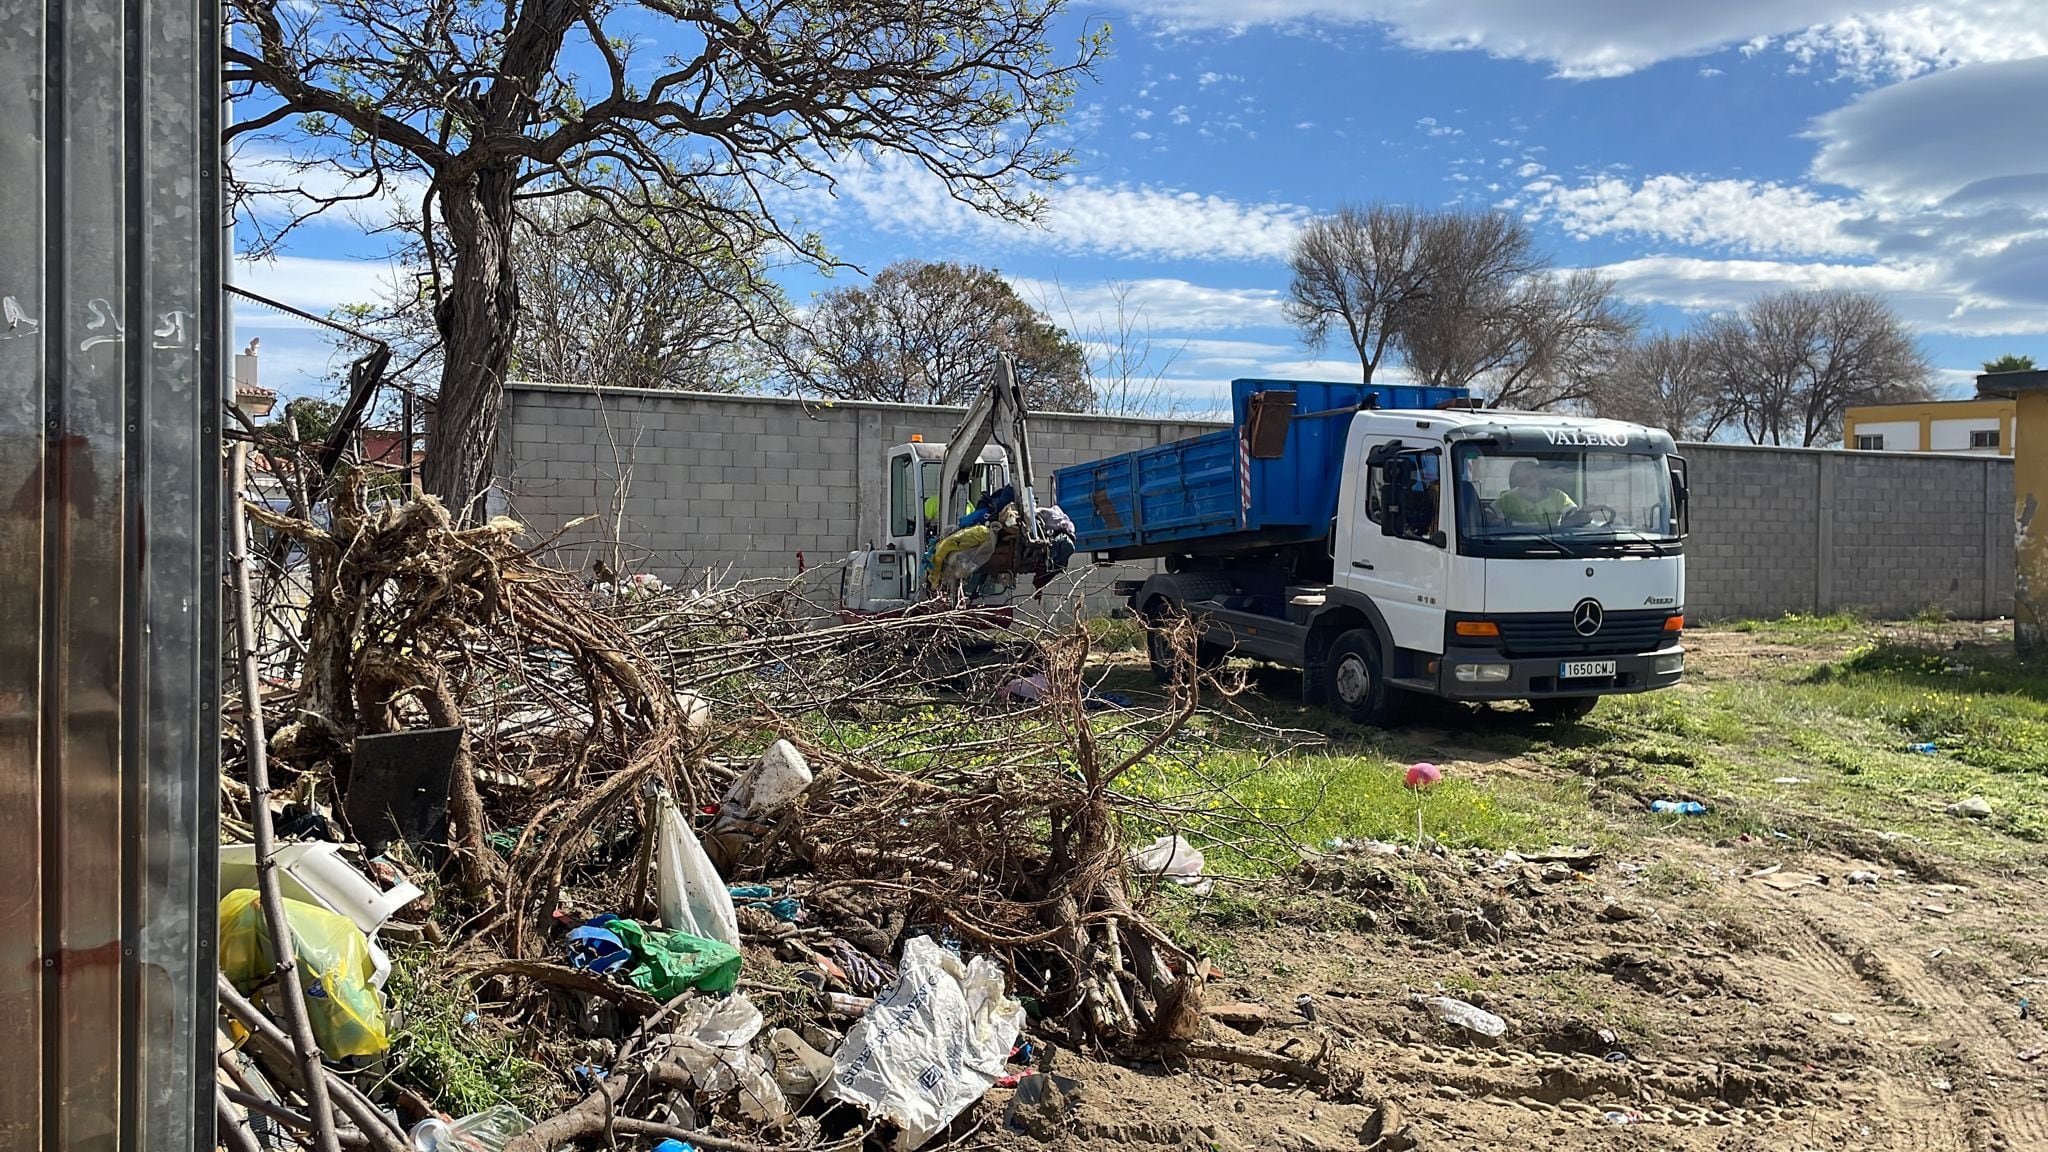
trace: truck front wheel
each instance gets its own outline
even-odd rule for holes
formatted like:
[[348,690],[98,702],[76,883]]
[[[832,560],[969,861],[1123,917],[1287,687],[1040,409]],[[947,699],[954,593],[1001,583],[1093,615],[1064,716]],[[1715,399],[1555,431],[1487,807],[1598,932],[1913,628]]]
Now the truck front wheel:
[[1390,689],[1383,676],[1381,650],[1378,638],[1370,629],[1355,629],[1341,635],[1334,641],[1323,662],[1324,698],[1334,711],[1358,724],[1385,726],[1391,718]]

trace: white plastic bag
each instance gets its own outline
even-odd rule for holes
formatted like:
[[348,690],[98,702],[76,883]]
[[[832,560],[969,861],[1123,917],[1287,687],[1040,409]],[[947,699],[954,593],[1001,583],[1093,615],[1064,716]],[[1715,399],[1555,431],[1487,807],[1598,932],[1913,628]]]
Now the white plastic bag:
[[1131,853],[1127,858],[1128,867],[1142,879],[1158,878],[1189,889],[1195,895],[1208,895],[1214,882],[1201,876],[1206,861],[1204,855],[1180,836],[1175,836],[1159,837],[1149,846]]
[[726,886],[671,796],[664,791],[658,794],[657,837],[655,856],[657,904],[664,927],[740,947],[736,913]]
[[676,1026],[677,1033],[659,1038],[649,1046],[655,1059],[677,1062],[688,1070],[696,1087],[713,1100],[735,1095],[741,1113],[761,1123],[778,1123],[788,1115],[788,1105],[765,1060],[751,1048],[764,1023],[760,1012],[742,993],[715,1000],[699,999],[683,1011]]
[[834,1059],[821,1053],[788,1028],[779,1028],[769,1035],[766,1046],[773,1063],[772,1076],[784,1094],[800,1108],[831,1082],[835,1071]]
[[835,1075],[831,1095],[896,1123],[901,1130],[895,1147],[902,1152],[920,1147],[980,1097],[1004,1074],[1008,1057],[1025,1020],[1022,1005],[1005,995],[1003,974],[994,962],[981,955],[966,963],[925,935],[906,943],[898,982],[854,1026],[834,1057]]

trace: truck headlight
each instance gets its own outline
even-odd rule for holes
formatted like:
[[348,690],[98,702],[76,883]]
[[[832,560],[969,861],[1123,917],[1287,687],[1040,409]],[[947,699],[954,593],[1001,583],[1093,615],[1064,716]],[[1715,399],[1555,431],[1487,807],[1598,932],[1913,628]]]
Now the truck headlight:
[[1503,663],[1463,663],[1454,666],[1454,676],[1459,682],[1474,683],[1495,683],[1508,681],[1512,673],[1511,666]]
[[1655,675],[1669,675],[1683,672],[1685,664],[1683,652],[1655,656],[1653,663],[1653,670]]

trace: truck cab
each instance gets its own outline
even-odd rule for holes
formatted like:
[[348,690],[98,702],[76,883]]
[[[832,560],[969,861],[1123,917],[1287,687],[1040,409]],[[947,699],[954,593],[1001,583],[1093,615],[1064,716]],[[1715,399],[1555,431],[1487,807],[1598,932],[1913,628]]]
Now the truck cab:
[[[1313,693],[1345,711],[1371,716],[1387,709],[1389,688],[1416,691],[1454,699],[1529,700],[1555,718],[1582,716],[1600,695],[1662,688],[1678,682],[1683,672],[1685,488],[1683,464],[1668,433],[1608,420],[1488,411],[1364,412],[1352,421],[1331,537],[1331,576],[1322,591],[1305,593],[1304,667],[1322,676]],[[1369,630],[1377,652],[1337,644],[1345,634]]]
[[1388,723],[1407,694],[1482,701],[1528,700],[1545,719],[1576,720],[1603,695],[1661,689],[1683,677],[1685,464],[1666,432],[1610,420],[1479,408],[1459,389],[1268,380],[1234,380],[1232,428],[1059,470],[1054,495],[1078,525],[1078,546],[1102,561],[1161,560],[1164,572],[1119,586],[1151,628],[1153,668],[1164,677],[1179,674],[1169,624],[1183,615],[1199,626],[1195,660],[1207,666],[1236,654],[1302,669],[1304,697],[1367,723]]

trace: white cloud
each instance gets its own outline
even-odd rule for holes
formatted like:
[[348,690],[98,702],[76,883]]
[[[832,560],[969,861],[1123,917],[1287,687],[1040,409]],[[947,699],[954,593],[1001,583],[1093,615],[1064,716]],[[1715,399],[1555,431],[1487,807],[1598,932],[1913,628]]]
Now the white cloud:
[[1832,63],[1838,76],[1864,83],[1901,79],[1965,63],[2013,60],[2048,54],[2048,15],[2035,0],[1968,0],[1962,3],[1922,4],[1858,14],[1790,36],[1782,45],[1804,68]]
[[[388,260],[327,259],[286,255],[262,261],[237,256],[232,267],[232,282],[247,290],[321,316],[350,304],[374,304],[391,299],[396,292],[412,290],[412,276],[404,268]],[[237,326],[297,326],[305,323],[246,303],[238,306]]]
[[1722,69],[1710,67],[1703,67],[1698,70],[1697,75],[1702,78],[1713,78],[1725,75]]
[[1872,242],[1844,231],[1844,224],[1867,214],[1868,209],[1851,202],[1823,198],[1804,188],[1742,180],[1702,180],[1687,176],[1659,175],[1634,183],[1607,175],[1570,186],[1547,182],[1525,186],[1531,215],[1554,222],[1580,240],[1598,235],[1631,235],[1655,238],[1691,246],[1723,248],[1754,253],[1814,255],[1843,255],[1869,252]]
[[1987,180],[2048,175],[2048,61],[2047,57],[1977,65],[1924,76],[1863,95],[1845,107],[1819,117],[1813,132],[1823,143],[1811,171],[1816,178],[1899,199],[1930,203]]
[[1930,264],[1908,265],[1808,263],[1759,260],[1721,260],[1675,256],[1650,256],[1602,266],[1596,270],[1616,280],[1617,290],[1630,299],[1700,311],[1736,308],[1761,294],[1785,290],[1852,289],[1883,294],[1910,325],[1927,333],[1969,336],[2048,334],[2048,316],[2038,307],[1973,296],[1949,286],[1940,267]]
[[[1530,161],[1523,164],[1515,170],[1515,177],[1523,179],[1532,179],[1545,171],[1543,165]],[[1503,159],[1502,164],[1511,162]]]
[[820,203],[815,193],[809,199],[828,213],[847,205],[862,211],[870,225],[885,230],[973,238],[996,247],[1020,247],[1132,257],[1260,261],[1283,258],[1308,210],[1288,203],[1248,203],[1224,197],[1143,185],[1112,184],[1088,178],[1074,179],[1044,190],[1041,218],[1037,224],[1006,223],[978,213],[950,197],[939,180],[909,161],[885,157],[880,163],[849,168],[841,173],[837,200]]
[[420,173],[405,171],[387,172],[381,190],[374,179],[355,179],[333,165],[294,160],[288,153],[261,143],[247,143],[234,150],[229,166],[230,174],[248,190],[240,208],[264,221],[280,224],[317,206],[314,200],[340,201],[311,219],[317,225],[333,225],[355,230],[374,230],[390,226],[401,213],[416,213],[427,185]]
[[[1282,310],[1282,293],[1276,289],[1214,287],[1174,278],[1149,278],[1126,282],[1123,306],[1127,317],[1138,317],[1156,333],[1208,332],[1283,327],[1287,323]],[[1117,305],[1117,288],[1109,283],[1063,284],[1043,279],[1009,277],[1020,294],[1064,324],[1071,319],[1081,331],[1104,331],[1114,327]]]
[[1189,123],[1191,118],[1188,113],[1185,105],[1177,105],[1170,111],[1169,115],[1172,122],[1177,125],[1184,125]]
[[1592,78],[1626,74],[1663,61],[1740,45],[1751,56],[1779,41],[1797,56],[1835,61],[1849,75],[1910,75],[1927,68],[2046,52],[2040,6],[2030,0],[1948,0],[1939,6],[1914,0],[1732,0],[1650,3],[1634,0],[1406,0],[1120,0],[1125,7],[1175,32],[1275,25],[1382,26],[1403,45],[1428,51],[1482,51],[1494,56],[1543,62],[1565,78]]
[[1141,131],[1135,131],[1130,134],[1130,139],[1141,141],[1148,141],[1153,138],[1149,132]]

